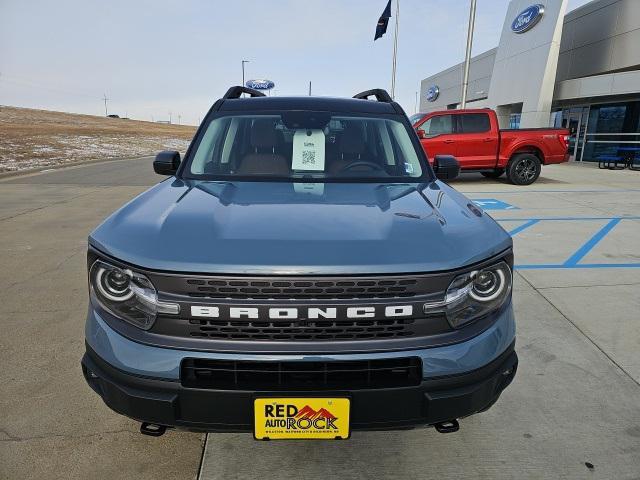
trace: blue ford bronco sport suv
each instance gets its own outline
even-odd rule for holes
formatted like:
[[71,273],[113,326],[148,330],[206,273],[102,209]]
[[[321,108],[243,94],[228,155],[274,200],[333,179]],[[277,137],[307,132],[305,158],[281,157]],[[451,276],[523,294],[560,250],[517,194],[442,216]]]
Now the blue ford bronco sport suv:
[[156,173],[170,176],[111,215],[89,236],[88,269],[90,295],[82,369],[87,382],[112,410],[142,422],[141,433],[161,436],[169,426],[199,431],[252,432],[257,439],[300,438],[347,438],[351,431],[434,426],[440,433],[459,430],[458,419],[490,408],[515,375],[518,361],[514,348],[515,329],[512,299],[512,239],[495,221],[461,194],[438,179],[454,178],[460,169],[454,157],[436,156],[432,170],[406,114],[383,89],[364,92],[351,99],[271,97],[245,87],[232,87],[209,111],[182,161],[178,152],[161,152],[153,162]]

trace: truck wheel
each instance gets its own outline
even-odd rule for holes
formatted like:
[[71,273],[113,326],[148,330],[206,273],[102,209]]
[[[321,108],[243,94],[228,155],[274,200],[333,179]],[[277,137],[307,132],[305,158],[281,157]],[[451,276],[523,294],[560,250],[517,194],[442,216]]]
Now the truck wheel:
[[487,178],[497,179],[498,178],[503,175],[505,170],[503,169],[496,169],[493,171],[485,172],[481,172],[481,175]]
[[529,185],[535,182],[539,176],[541,171],[541,164],[539,158],[532,154],[524,153],[515,155],[510,161],[507,167],[507,178],[512,184],[519,185]]

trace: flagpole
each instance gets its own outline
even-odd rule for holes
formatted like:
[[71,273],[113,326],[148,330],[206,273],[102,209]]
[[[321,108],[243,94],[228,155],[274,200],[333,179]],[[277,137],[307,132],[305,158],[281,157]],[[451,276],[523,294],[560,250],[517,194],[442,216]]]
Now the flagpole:
[[461,109],[466,109],[468,84],[470,61],[472,48],[474,29],[476,10],[476,0],[471,0],[467,37],[464,67],[463,68],[463,80],[460,105]]
[[391,95],[392,99],[395,99],[396,72],[397,62],[397,53],[398,37],[399,15],[399,0],[396,0],[395,30],[394,35],[393,61],[392,64],[392,72]]

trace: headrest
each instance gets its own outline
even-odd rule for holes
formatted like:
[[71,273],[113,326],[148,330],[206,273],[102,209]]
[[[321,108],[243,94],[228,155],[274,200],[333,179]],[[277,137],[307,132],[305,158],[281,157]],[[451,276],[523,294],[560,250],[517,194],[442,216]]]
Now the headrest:
[[340,147],[341,153],[352,154],[360,154],[364,152],[365,146],[362,129],[353,124],[347,124],[342,134]]
[[274,120],[268,119],[258,119],[260,120],[255,120],[252,126],[250,140],[252,147],[262,148],[267,147],[271,148],[276,146],[277,141]]

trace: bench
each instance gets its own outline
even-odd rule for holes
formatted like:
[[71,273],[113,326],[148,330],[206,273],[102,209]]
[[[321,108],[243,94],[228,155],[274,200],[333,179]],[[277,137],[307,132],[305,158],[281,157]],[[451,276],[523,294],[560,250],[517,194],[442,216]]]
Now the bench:
[[629,160],[620,156],[608,155],[602,155],[597,157],[598,161],[598,168],[603,169],[625,169]]
[[629,158],[627,163],[630,170],[640,171],[640,156],[636,156]]

